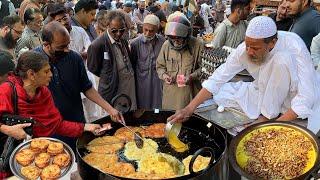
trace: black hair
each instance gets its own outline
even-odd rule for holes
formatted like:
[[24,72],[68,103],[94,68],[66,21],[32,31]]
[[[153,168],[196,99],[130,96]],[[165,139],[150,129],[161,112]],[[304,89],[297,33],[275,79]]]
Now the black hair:
[[98,9],[98,2],[95,0],[79,0],[76,4],[74,9],[76,14],[78,12],[82,10],[80,9],[85,9],[83,10],[87,12]]
[[151,5],[150,7],[149,5],[149,12],[154,13],[155,13],[161,9],[157,8],[159,7],[155,5]]
[[11,71],[14,71],[15,66],[13,61],[13,57],[9,52],[2,50],[0,50],[0,76],[2,76],[6,74]]
[[6,26],[11,27],[9,28],[13,28],[13,27],[15,24],[21,22],[19,23],[24,24],[21,19],[18,15],[10,15],[12,16],[7,16],[3,18],[3,21],[0,27],[2,28]]
[[97,13],[96,17],[96,21],[98,28],[104,31],[104,29],[105,31],[107,27],[106,23],[106,19],[108,12],[107,10],[101,10]]
[[35,72],[39,72],[44,66],[45,65],[49,62],[47,57],[38,52],[32,51],[26,51],[19,56],[17,65],[16,69],[15,74],[23,79],[26,79],[27,77],[27,71],[31,69],[32,70]]
[[126,25],[125,22],[125,14],[119,10],[110,10],[112,11],[108,11],[106,17],[106,26],[108,26],[111,22],[112,20],[117,19],[121,20],[122,21],[124,25]]
[[99,7],[99,12],[102,10],[107,10],[107,7],[105,5],[101,4]]
[[160,11],[155,12],[154,15],[155,15],[159,18],[160,22],[167,22],[167,19],[163,11],[160,10]]
[[266,43],[270,43],[272,40],[277,39],[277,32],[276,34],[270,37],[266,38],[264,38],[264,42]]
[[54,19],[57,15],[64,14],[68,13],[67,12],[65,7],[63,7],[65,6],[59,3],[57,3],[53,4],[50,8],[49,10],[48,8],[48,15]]
[[250,0],[232,0],[231,3],[231,12],[232,12],[236,11],[234,10],[238,8],[243,9],[245,7],[250,5]]
[[312,1],[310,0],[308,0],[308,1],[307,5],[310,6]]
[[24,15],[24,19],[23,19],[25,24],[29,24],[27,23],[33,21],[35,17],[34,16],[35,14],[40,13],[42,12],[38,9],[36,8],[29,8],[25,11]]

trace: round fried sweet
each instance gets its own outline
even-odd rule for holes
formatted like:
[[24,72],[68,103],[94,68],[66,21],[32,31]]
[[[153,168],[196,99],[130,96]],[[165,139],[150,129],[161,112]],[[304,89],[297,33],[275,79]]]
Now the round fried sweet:
[[33,180],[37,179],[39,176],[41,171],[36,166],[30,165],[31,166],[22,167],[21,169],[21,173],[26,179]]
[[50,155],[47,153],[41,153],[35,157],[35,165],[40,168],[43,168],[49,165],[50,161]]
[[[119,138],[124,141],[130,141],[134,140],[134,135],[128,128],[124,127],[123,127],[119,129],[115,132],[114,136],[118,137]],[[143,137],[145,137],[145,132],[143,128],[139,127],[131,127],[129,126],[130,129],[135,132],[139,132],[142,136]]]
[[60,177],[61,171],[60,167],[57,165],[53,164],[48,166],[43,169],[40,176],[42,180],[46,180],[50,179],[50,180],[54,179],[58,179]]
[[36,138],[34,140],[33,138],[30,145],[30,149],[34,151],[36,153],[46,152],[48,146],[50,142],[50,141],[46,139]]
[[24,149],[20,151],[16,154],[16,156],[15,157],[18,163],[23,166],[26,166],[32,163],[35,157],[35,153],[30,149]]
[[162,123],[157,123],[153,124],[147,127],[145,131],[145,135],[146,137],[155,138],[163,138],[165,135],[165,130],[166,124]]
[[62,153],[64,154],[59,154],[53,158],[53,164],[55,164],[59,166],[60,168],[64,168],[68,166],[70,162],[70,156],[68,154]]
[[56,155],[62,153],[64,150],[63,144],[59,142],[50,142],[48,146],[47,151],[50,155]]

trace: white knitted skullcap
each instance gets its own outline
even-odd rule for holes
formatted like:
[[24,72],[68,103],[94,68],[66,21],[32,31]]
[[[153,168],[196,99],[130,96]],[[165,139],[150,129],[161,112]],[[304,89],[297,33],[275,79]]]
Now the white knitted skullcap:
[[158,26],[160,25],[160,21],[158,17],[156,15],[151,14],[147,15],[144,19],[143,23],[144,23],[153,25]]
[[246,31],[246,36],[255,39],[262,39],[270,37],[276,34],[277,32],[277,28],[275,23],[270,17],[264,16],[257,16],[250,21]]

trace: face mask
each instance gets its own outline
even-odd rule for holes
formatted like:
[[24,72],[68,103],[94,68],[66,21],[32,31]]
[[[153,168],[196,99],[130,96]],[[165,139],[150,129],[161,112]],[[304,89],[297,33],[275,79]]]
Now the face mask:
[[182,45],[177,45],[176,42],[175,44],[173,40],[169,38],[170,46],[171,44],[172,49],[174,49],[180,51],[178,50],[183,50],[187,45],[187,40],[184,40],[184,43],[180,44]]
[[61,51],[54,51],[54,57],[58,59],[62,58],[67,55],[67,52]]
[[4,43],[7,47],[8,49],[12,49],[14,48],[16,44],[16,39],[15,41],[12,34],[12,30],[10,30],[10,32],[6,34],[3,38]]

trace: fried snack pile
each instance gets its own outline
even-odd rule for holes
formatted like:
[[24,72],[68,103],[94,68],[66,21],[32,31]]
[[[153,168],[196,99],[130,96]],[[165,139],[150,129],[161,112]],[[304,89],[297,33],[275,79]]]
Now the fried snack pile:
[[125,147],[124,154],[128,160],[140,160],[144,157],[155,154],[156,153],[158,148],[158,144],[156,142],[151,139],[145,139],[144,137],[143,142],[144,140],[144,146],[140,149],[137,147],[135,142],[133,141],[126,143]]
[[315,152],[314,147],[311,141],[304,135],[300,132],[296,130],[289,128],[270,128],[268,129],[257,130],[252,133],[250,138],[244,142],[244,151],[248,158],[246,165],[244,168],[247,172],[253,175],[260,177],[264,179],[291,179],[299,176],[303,174],[310,163],[310,153]]
[[[161,178],[169,178],[177,176],[177,171],[176,173],[171,163],[172,162],[178,162],[179,160],[172,156],[168,154],[162,153],[156,153],[152,155],[150,155],[150,154],[143,157],[142,158],[139,162],[138,160],[138,171],[144,173],[150,174],[154,174]],[[165,158],[165,160],[161,160],[161,158]]]
[[70,155],[65,152],[63,144],[59,142],[56,142],[45,139],[36,138],[31,141],[30,146],[19,151],[15,156],[15,161],[22,166],[20,171],[23,176],[27,179],[39,179],[39,175],[42,180],[47,179],[58,179],[61,174],[61,170],[65,168],[70,164],[71,160]]
[[[106,136],[97,138],[88,143],[87,149],[91,152],[84,157],[84,161],[103,172],[117,176],[138,179],[160,179],[178,176],[181,170],[176,168],[179,165],[184,165],[177,159],[170,155],[162,153],[158,153],[158,145],[154,140],[143,137],[158,138],[163,138],[165,135],[165,123],[156,123],[144,128],[140,127],[130,127],[130,129],[141,134],[144,142],[143,146],[140,150],[134,141],[134,134],[125,127],[118,129],[113,136]],[[124,148],[123,156],[128,160],[137,162],[138,167],[137,169],[130,163],[121,162],[118,157],[118,151],[123,148]],[[182,175],[184,171],[184,167],[182,168]]]

